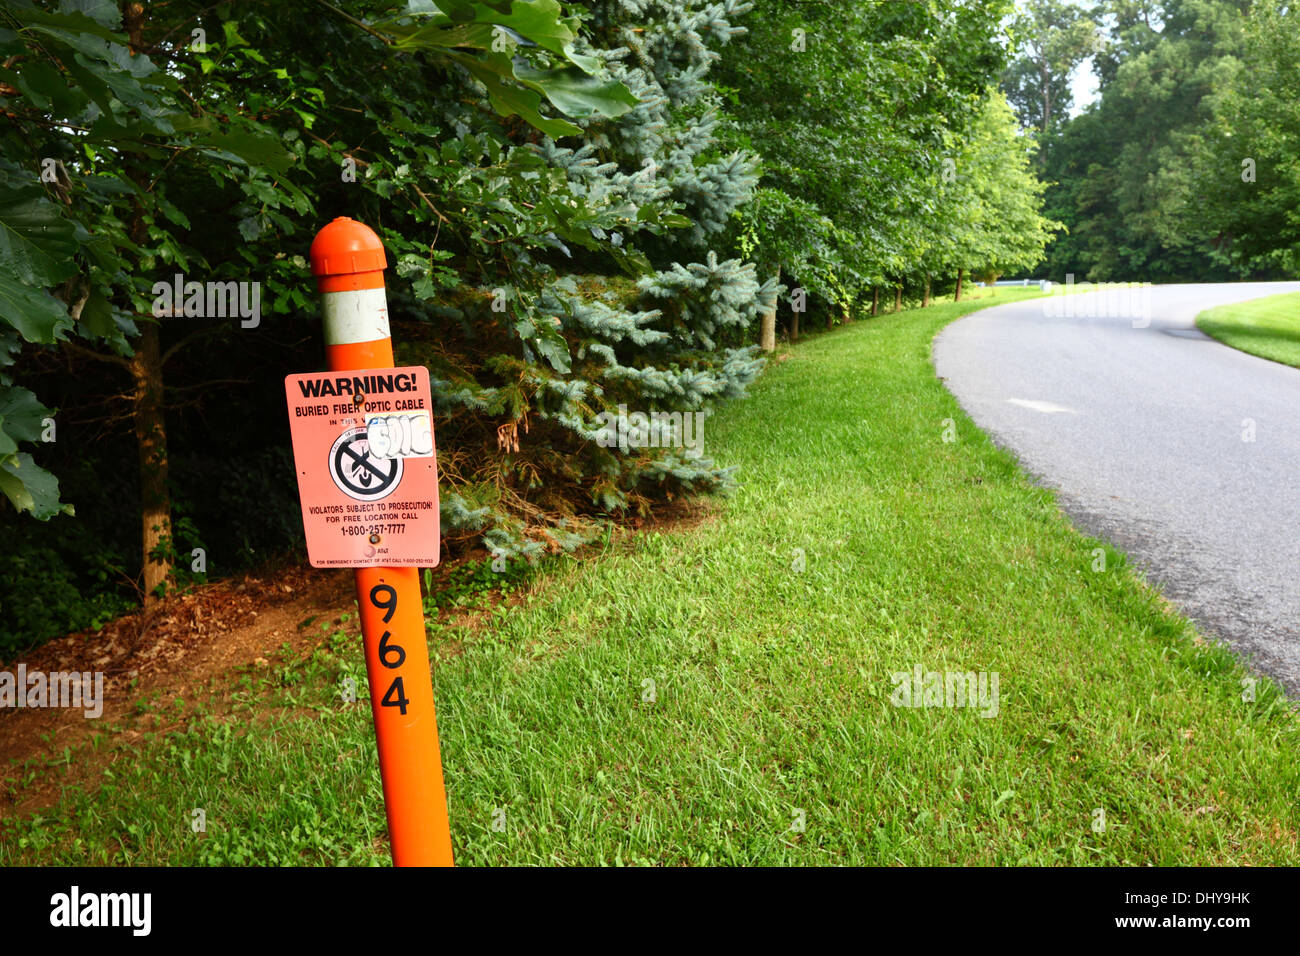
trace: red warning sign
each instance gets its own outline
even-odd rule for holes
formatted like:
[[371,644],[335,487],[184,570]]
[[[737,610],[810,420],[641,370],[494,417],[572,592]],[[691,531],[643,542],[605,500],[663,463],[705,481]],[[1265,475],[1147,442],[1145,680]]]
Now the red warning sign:
[[291,375],[286,377],[287,403],[309,560],[314,567],[431,567],[438,564],[440,547],[436,460],[432,422],[432,398],[427,369],[419,366]]

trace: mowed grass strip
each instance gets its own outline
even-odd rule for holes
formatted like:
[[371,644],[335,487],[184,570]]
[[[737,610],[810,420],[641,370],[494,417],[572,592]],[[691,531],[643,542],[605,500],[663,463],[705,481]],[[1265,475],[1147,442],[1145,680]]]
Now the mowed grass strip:
[[[1296,712],[1269,681],[1252,681],[1227,650],[1205,643],[1108,547],[1075,533],[1053,501],[967,420],[930,366],[931,339],[943,325],[987,299],[868,319],[786,349],[747,399],[706,421],[705,453],[739,468],[739,489],[706,521],[686,530],[648,533],[581,561],[558,561],[532,582],[527,600],[476,631],[434,629],[435,681],[456,851],[460,864],[911,864],[1293,864],[1300,860]],[[322,716],[203,722],[119,760],[98,792],[72,792],[43,819],[6,831],[0,862],[248,863],[384,863],[388,854],[368,708],[338,705],[333,679],[363,673],[355,641],[335,641],[339,657],[318,681]],[[998,707],[896,707],[894,673],[921,671],[998,674]],[[193,807],[206,807],[206,833],[191,832]]]
[[1280,363],[1300,368],[1300,292],[1282,294],[1217,307],[1197,315],[1196,324],[1205,333],[1232,347]]

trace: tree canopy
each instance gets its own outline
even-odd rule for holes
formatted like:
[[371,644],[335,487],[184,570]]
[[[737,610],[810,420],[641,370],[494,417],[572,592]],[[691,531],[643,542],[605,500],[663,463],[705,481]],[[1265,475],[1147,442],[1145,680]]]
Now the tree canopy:
[[[316,230],[341,214],[374,226],[389,253],[388,294],[399,361],[429,367],[436,397],[442,520],[449,549],[483,546],[499,559],[531,558],[589,541],[609,518],[733,483],[732,471],[680,443],[654,416],[632,442],[599,441],[610,414],[687,415],[744,394],[763,366],[758,330],[783,285],[841,321],[881,289],[1033,267],[1051,223],[1038,214],[1039,187],[1026,167],[1032,148],[989,83],[1006,66],[1009,0],[811,5],[785,0],[378,0],[138,4],[132,0],[11,0],[0,11],[0,491],[13,508],[1,517],[12,543],[0,590],[15,635],[81,626],[130,601],[301,547],[281,388],[285,373],[320,368],[319,311],[304,255]],[[216,314],[157,292],[175,282],[237,285],[250,314]],[[40,579],[50,609],[18,608],[17,596]]]

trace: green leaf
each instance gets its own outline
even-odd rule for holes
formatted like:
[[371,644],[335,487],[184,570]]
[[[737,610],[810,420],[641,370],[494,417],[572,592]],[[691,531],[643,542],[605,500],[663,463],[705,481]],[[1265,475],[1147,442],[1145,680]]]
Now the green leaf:
[[120,28],[122,18],[118,4],[113,0],[61,0],[59,7],[59,13],[82,13],[108,30],[114,31]]
[[386,31],[400,35],[393,45],[394,49],[403,52],[418,50],[464,48],[487,50],[491,48],[494,30],[490,24],[458,24],[454,25],[431,23],[421,26],[407,33],[399,26],[387,26]]
[[[90,35],[111,42],[122,42],[120,38],[105,24],[77,10],[85,8],[86,4],[64,3],[64,9],[59,12],[44,11],[31,7],[17,7],[11,4],[7,5],[8,11],[19,21],[26,26],[34,28],[51,27]],[[104,6],[111,5],[111,0],[104,0]]]
[[73,515],[73,506],[59,502],[58,480],[49,472],[37,466],[31,456],[25,452],[9,456],[0,462],[0,489],[17,510],[29,512],[38,519],[45,520],[61,512]]
[[63,218],[57,205],[45,198],[43,191],[36,186],[15,188],[11,186],[4,194],[0,194],[0,269],[21,281],[38,286],[48,286],[64,281],[76,272],[73,258],[77,250],[74,223]]
[[576,36],[566,20],[561,19],[561,9],[557,0],[515,0],[507,16],[485,5],[476,4],[475,22],[497,24],[509,27],[524,37],[553,52],[564,55]]
[[74,56],[64,61],[64,65],[81,90],[90,98],[99,109],[104,116],[113,116],[109,87],[91,70],[82,65]]
[[277,137],[240,130],[226,132],[216,131],[202,134],[195,141],[196,146],[212,149],[231,154],[249,166],[262,166],[278,172],[287,170],[293,159],[293,155],[284,149]]
[[[11,329],[0,325],[0,369],[8,368],[15,363],[15,356],[21,348],[21,338]],[[8,385],[12,379],[6,374],[0,373],[0,385]]]
[[90,337],[103,339],[111,343],[119,354],[129,353],[128,335],[135,335],[137,330],[133,321],[125,314],[114,308],[102,292],[97,290],[89,297],[82,310],[80,317],[83,334],[88,332]]
[[424,3],[410,5],[408,14],[428,18],[428,22],[414,27],[405,16],[374,24],[376,29],[398,37],[393,48],[404,51],[419,49],[493,49],[497,26],[506,28],[529,44],[560,55],[586,73],[594,74],[603,69],[604,64],[598,57],[576,53],[573,47],[576,21],[564,18],[557,0],[517,0],[506,10],[503,5],[447,1],[440,4]]
[[516,78],[541,92],[560,110],[568,115],[581,118],[597,115],[612,118],[622,115],[638,104],[638,98],[620,82],[612,79],[602,79],[571,68],[546,70],[536,69],[521,60],[514,65],[513,73]]
[[44,291],[16,281],[0,271],[0,320],[14,327],[27,342],[51,344],[61,337],[61,333],[72,326],[72,322],[63,303]]
[[222,24],[225,39],[227,47],[248,46],[248,41],[238,32],[238,21],[228,20]]
[[518,115],[531,125],[555,139],[570,135],[577,135],[582,132],[581,128],[567,121],[545,117],[540,112],[541,97],[534,91],[515,86],[504,81],[502,74],[483,62],[465,55],[452,53],[451,58],[462,65],[486,86],[492,107],[503,116]]
[[570,357],[567,346],[563,339],[558,337],[554,338],[548,337],[537,338],[533,343],[540,355],[558,372],[566,375],[570,370]]
[[611,248],[610,252],[618,265],[627,274],[634,277],[650,274],[654,272],[653,267],[644,254],[634,250]]
[[7,459],[12,455],[17,452],[18,446],[16,442],[4,429],[3,415],[0,415],[0,458]]
[[[57,41],[94,60],[104,60],[108,58],[110,48],[117,39],[111,35],[106,39],[100,30],[82,30],[64,23],[56,27],[34,22],[29,29]],[[142,58],[147,63],[147,58]]]
[[[53,411],[40,403],[32,392],[25,388],[18,387],[0,388],[0,430],[17,441],[37,442],[41,440],[44,420],[53,415]],[[0,455],[5,451],[0,449]]]
[[157,202],[159,208],[169,221],[188,230],[192,228],[189,218],[172,203],[164,198],[158,197]]
[[23,65],[14,75],[14,83],[34,105],[57,116],[78,116],[85,108],[88,99],[84,92],[70,87],[65,77],[52,65],[45,61],[37,60]]

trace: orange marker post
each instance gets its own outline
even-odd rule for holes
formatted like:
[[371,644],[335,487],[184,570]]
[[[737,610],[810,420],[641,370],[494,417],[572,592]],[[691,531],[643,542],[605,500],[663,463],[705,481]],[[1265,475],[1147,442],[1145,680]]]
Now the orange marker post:
[[[394,864],[398,866],[451,866],[453,858],[418,571],[417,567],[358,567],[355,576],[378,753]],[[327,360],[330,371],[392,368],[394,360],[384,289],[385,252],[378,236],[366,225],[341,216],[320,230],[310,248],[311,267],[322,296]]]

